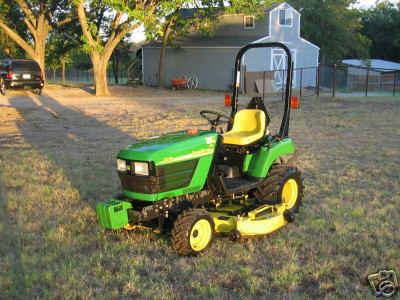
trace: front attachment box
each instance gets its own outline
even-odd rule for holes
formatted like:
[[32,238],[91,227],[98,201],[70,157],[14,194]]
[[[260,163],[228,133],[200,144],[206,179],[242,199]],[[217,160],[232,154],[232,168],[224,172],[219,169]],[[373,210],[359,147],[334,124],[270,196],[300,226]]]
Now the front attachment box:
[[98,221],[101,227],[114,230],[122,228],[128,224],[128,209],[131,209],[132,207],[131,203],[115,199],[111,199],[110,201],[97,203],[96,208],[96,213]]

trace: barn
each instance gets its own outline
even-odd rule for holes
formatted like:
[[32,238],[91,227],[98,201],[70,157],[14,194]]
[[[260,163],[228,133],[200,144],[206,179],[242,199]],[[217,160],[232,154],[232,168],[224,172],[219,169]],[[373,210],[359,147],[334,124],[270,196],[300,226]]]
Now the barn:
[[[281,42],[288,46],[293,56],[295,68],[293,86],[298,88],[301,79],[302,86],[316,86],[316,69],[318,65],[319,53],[319,47],[300,37],[301,14],[287,3],[281,3],[273,6],[265,11],[265,15],[260,18],[252,15],[240,14],[224,14],[220,16],[215,31],[211,37],[195,32],[186,37],[174,40],[174,46],[167,46],[165,61],[165,85],[170,85],[171,79],[183,76],[196,76],[198,80],[198,88],[210,90],[228,90],[232,87],[234,63],[235,58],[240,48],[249,43],[260,42]],[[285,80],[286,58],[282,49],[254,49],[245,56],[242,62],[242,70],[247,70],[243,73],[244,89],[257,89],[256,79],[263,75],[264,79],[273,82],[268,85],[272,90],[281,87]],[[143,46],[142,51],[142,68],[143,82],[150,86],[158,86],[158,68],[161,45],[159,40]],[[300,76],[299,69],[303,69]]]

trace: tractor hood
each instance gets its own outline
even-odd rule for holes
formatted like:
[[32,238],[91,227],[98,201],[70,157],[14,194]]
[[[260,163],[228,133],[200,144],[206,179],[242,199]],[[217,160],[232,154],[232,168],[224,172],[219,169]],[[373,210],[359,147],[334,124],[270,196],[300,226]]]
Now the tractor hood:
[[155,137],[135,143],[122,150],[118,154],[118,158],[133,161],[146,161],[153,162],[157,166],[194,159],[209,155],[213,155],[218,136],[217,132],[209,131],[195,131],[187,130],[163,135]]

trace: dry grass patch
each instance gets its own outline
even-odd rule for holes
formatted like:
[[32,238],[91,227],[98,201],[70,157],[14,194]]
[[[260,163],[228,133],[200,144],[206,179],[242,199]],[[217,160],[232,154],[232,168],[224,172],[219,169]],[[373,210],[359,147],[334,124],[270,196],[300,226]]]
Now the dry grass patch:
[[[105,232],[97,226],[93,207],[98,200],[103,200],[119,192],[119,184],[115,169],[115,155],[117,150],[135,140],[167,132],[206,124],[197,114],[202,109],[223,110],[221,96],[214,94],[177,94],[176,102],[170,92],[156,93],[146,89],[134,90],[134,94],[126,95],[127,90],[118,91],[120,97],[97,100],[90,96],[84,98],[77,90],[72,93],[82,98],[71,99],[62,94],[69,89],[50,90],[45,97],[10,95],[0,109],[0,133],[0,244],[0,298],[160,298],[164,299],[285,297],[302,298],[366,298],[372,295],[365,279],[367,275],[380,269],[395,268],[400,276],[400,235],[397,229],[400,203],[399,147],[400,141],[399,99],[384,98],[352,99],[304,99],[301,110],[292,113],[291,134],[301,152],[299,164],[304,173],[306,189],[304,205],[296,222],[269,236],[253,238],[241,244],[233,243],[224,237],[217,238],[208,251],[194,258],[180,258],[170,249],[168,237],[147,232]],[[280,103],[270,103],[270,111],[278,110]],[[272,122],[279,122],[280,116],[273,116]],[[58,119],[48,109],[58,113]]]

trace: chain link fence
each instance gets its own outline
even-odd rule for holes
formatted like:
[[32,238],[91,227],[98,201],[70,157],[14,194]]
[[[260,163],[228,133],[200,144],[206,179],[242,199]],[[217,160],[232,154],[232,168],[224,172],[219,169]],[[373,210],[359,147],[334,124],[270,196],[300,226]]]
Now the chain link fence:
[[[332,97],[341,96],[395,96],[400,90],[400,70],[355,67],[344,65],[331,65],[333,66],[320,65],[319,67],[297,68],[293,70],[293,94],[298,95],[302,98],[316,96],[328,96]],[[271,71],[251,72],[245,70],[243,79],[244,93],[247,94],[260,95],[264,97],[279,99],[283,99],[287,70],[275,70]],[[61,70],[46,70],[46,76],[47,80],[55,82],[65,82],[93,84],[93,70],[83,70],[71,68],[67,68],[65,72],[65,77],[63,81]],[[116,78],[114,71],[110,69],[107,72],[108,83],[126,85],[129,81],[128,70],[123,69],[119,70]]]
[[400,88],[400,71],[392,69],[384,69],[357,67],[345,65],[335,65],[331,66],[320,66],[318,76],[319,80],[318,87],[318,95],[330,96],[334,97],[341,96],[395,96]]
[[[66,68],[65,73],[65,77],[63,81],[62,70],[58,68],[56,71],[52,70],[46,70],[46,79],[50,81],[60,83],[64,82],[75,83],[81,83],[94,84],[93,70],[89,69],[90,70],[84,70],[72,68]],[[115,74],[114,71],[109,69],[107,72],[107,80],[109,84],[119,84],[123,85],[127,84],[128,80],[128,74],[127,70],[122,69],[118,71],[118,74]]]

